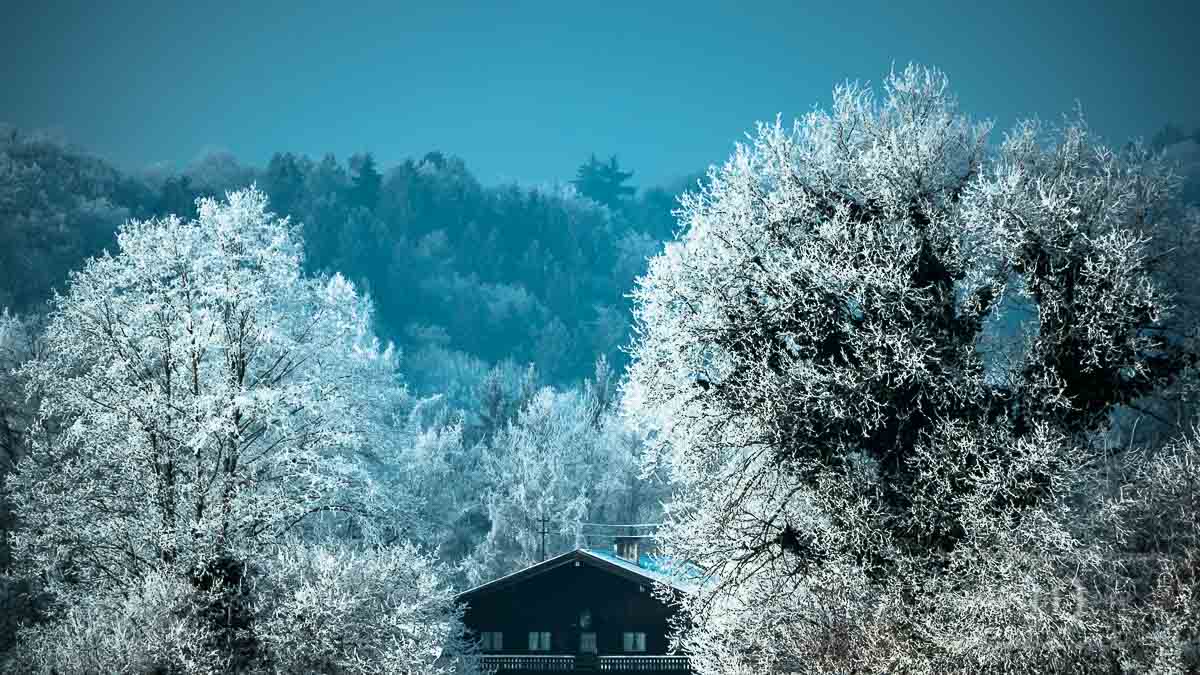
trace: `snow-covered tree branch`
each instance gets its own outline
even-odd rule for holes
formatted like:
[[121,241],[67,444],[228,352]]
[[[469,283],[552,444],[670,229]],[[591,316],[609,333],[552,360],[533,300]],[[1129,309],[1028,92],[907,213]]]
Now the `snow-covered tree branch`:
[[[942,73],[912,66],[887,78],[882,99],[857,84],[837,88],[830,112],[815,111],[789,128],[767,123],[709,176],[709,185],[683,198],[679,239],[653,260],[635,290],[637,337],[625,392],[625,410],[655,445],[649,467],[667,470],[677,491],[664,536],[668,555],[703,568],[710,581],[688,604],[680,639],[704,672],[759,672],[774,666],[832,672],[978,669],[1085,670],[1126,659],[1125,646],[1108,642],[1098,617],[1073,602],[1103,566],[1110,542],[1085,539],[1081,514],[1094,506],[1096,474],[1105,462],[1101,438],[1116,411],[1178,375],[1192,359],[1157,331],[1170,304],[1147,267],[1147,233],[1167,216],[1172,182],[1154,157],[1135,148],[1121,156],[1099,145],[1080,121],[1052,135],[1036,123],[1019,125],[994,154],[986,146],[988,128],[959,114]],[[994,322],[1011,322],[1009,296],[1036,308],[1027,345],[1009,363],[988,356]]]
[[363,403],[354,396],[361,381],[381,372],[380,363],[393,357],[370,336],[370,306],[344,279],[305,279],[300,274],[300,252],[287,221],[269,215],[261,192],[232,192],[228,204],[202,200],[198,221],[186,222],[174,217],[126,224],[118,236],[119,253],[92,260],[73,278],[67,295],[58,298],[47,330],[45,355],[24,366],[31,385],[46,392],[32,451],[15,476],[15,499],[25,527],[15,540],[24,557],[45,566],[72,565],[82,575],[116,582],[136,578],[163,563],[199,569],[215,559],[252,556],[309,517],[330,511],[365,517],[376,507],[370,481],[352,453],[365,437]]
[[[12,537],[15,558],[26,572],[43,574],[63,610],[54,633],[62,646],[79,643],[119,645],[122,638],[110,632],[79,633],[73,629],[113,612],[135,618],[153,610],[154,597],[183,609],[161,626],[165,637],[193,650],[146,653],[176,669],[241,668],[264,658],[267,669],[291,670],[272,645],[286,638],[287,600],[260,594],[338,594],[352,604],[394,607],[323,629],[325,636],[391,654],[373,666],[363,666],[356,655],[325,651],[339,669],[426,673],[456,624],[453,604],[433,568],[396,536],[412,536],[417,497],[381,489],[370,459],[396,460],[402,451],[384,417],[409,401],[396,372],[396,354],[372,335],[370,302],[342,277],[310,278],[301,274],[302,246],[291,223],[269,213],[263,193],[250,189],[229,193],[226,201],[200,200],[195,221],[169,217],[127,223],[118,231],[118,251],[90,260],[54,302],[41,353],[20,368],[29,392],[43,395],[29,450],[8,482],[19,524]],[[64,662],[51,641],[31,640],[26,662],[42,669],[127,669],[123,662]],[[358,564],[354,579],[323,577],[330,560]],[[423,594],[421,616],[403,617],[411,593]],[[421,634],[419,648],[400,639]]]

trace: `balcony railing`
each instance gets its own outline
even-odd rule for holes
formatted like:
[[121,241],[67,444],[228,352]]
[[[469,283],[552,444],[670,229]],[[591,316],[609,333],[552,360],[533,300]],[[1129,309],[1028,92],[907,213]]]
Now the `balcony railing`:
[[484,672],[511,671],[553,672],[570,671],[574,669],[574,656],[570,655],[486,655],[481,657],[481,665]]
[[[687,656],[645,655],[632,656],[601,656],[589,660],[596,670],[613,673],[686,673],[690,672],[690,665]],[[485,673],[501,673],[507,671],[560,673],[575,671],[575,655],[485,655],[480,657],[480,665]]]
[[690,665],[687,656],[646,655],[638,656],[601,656],[598,660],[599,670],[613,672],[690,672]]

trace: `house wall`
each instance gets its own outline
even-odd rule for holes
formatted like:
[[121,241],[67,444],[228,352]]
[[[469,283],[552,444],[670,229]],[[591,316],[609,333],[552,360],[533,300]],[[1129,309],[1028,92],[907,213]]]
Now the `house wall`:
[[575,653],[579,652],[580,616],[585,609],[591,611],[591,627],[587,631],[596,633],[598,654],[623,654],[622,632],[637,631],[646,633],[646,654],[666,654],[667,648],[668,620],[674,610],[652,596],[651,582],[639,583],[581,562],[576,566],[574,561],[503,588],[479,593],[466,599],[465,625],[474,632],[503,631],[504,648],[502,654],[529,654],[527,634],[531,631],[552,631],[552,653]]

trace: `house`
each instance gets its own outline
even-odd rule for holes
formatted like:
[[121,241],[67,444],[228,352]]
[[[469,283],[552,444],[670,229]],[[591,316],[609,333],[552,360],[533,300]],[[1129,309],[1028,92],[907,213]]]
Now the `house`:
[[464,623],[481,641],[484,670],[508,673],[573,673],[593,671],[674,675],[691,672],[686,656],[668,654],[668,623],[675,609],[652,593],[656,584],[663,584],[676,593],[689,593],[687,586],[665,575],[650,556],[639,552],[636,540],[619,541],[613,550],[578,548],[461,593],[457,598],[465,607]]

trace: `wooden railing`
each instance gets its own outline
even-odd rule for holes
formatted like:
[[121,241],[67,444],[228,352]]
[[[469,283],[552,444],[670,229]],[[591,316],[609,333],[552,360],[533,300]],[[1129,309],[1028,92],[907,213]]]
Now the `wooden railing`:
[[599,656],[599,670],[613,672],[690,672],[690,664],[687,656],[645,655],[637,656]]
[[574,670],[574,657],[570,655],[486,655],[481,657],[481,665],[484,672],[510,671],[514,670],[538,672],[557,672]]

